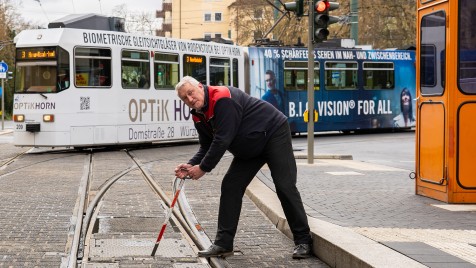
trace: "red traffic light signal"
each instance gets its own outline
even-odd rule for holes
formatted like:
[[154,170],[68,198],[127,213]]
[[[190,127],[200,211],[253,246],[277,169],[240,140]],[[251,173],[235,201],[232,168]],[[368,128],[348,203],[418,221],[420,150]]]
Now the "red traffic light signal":
[[329,35],[329,31],[326,29],[329,25],[338,21],[338,18],[333,16],[329,16],[329,11],[339,8],[339,3],[335,2],[330,2],[327,0],[317,0],[314,4],[314,32],[313,41],[318,43],[327,40],[327,36]]
[[330,5],[328,1],[322,0],[320,0],[316,2],[315,7],[315,11],[318,13],[323,13],[327,11]]
[[318,0],[315,4],[315,11],[319,13],[326,13],[328,12],[339,8],[340,4],[336,2],[331,2],[327,0]]

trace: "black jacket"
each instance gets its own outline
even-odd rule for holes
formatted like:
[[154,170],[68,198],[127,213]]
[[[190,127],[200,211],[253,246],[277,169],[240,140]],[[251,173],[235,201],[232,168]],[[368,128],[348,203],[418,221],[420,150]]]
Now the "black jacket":
[[[192,110],[191,112],[194,116],[194,123],[199,135],[200,149],[188,163],[193,165],[200,164],[200,168],[206,172],[210,172],[218,163],[226,150],[232,153],[235,157],[248,159],[259,156],[270,137],[277,129],[287,122],[287,118],[282,113],[269,103],[259,99],[249,96],[238,88],[213,86],[205,86],[205,104],[201,111]],[[224,94],[226,90],[230,91]]]

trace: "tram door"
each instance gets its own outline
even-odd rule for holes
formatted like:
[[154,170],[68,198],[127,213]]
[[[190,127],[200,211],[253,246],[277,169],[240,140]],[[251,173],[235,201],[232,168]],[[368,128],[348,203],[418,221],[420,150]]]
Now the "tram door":
[[456,37],[458,41],[456,48],[454,69],[456,69],[455,75],[454,106],[456,122],[455,133],[456,140],[455,161],[455,170],[454,177],[456,182],[454,187],[455,195],[452,201],[460,203],[476,203],[476,122],[475,118],[476,114],[476,30],[474,25],[476,10],[476,1],[472,0],[459,0],[454,6],[459,8],[458,16],[458,34]]
[[447,120],[448,114],[447,110],[448,106],[448,90],[446,90],[445,60],[447,51],[446,46],[446,15],[447,4],[441,4],[432,9],[419,12],[419,51],[417,54],[418,60],[417,73],[417,122],[416,141],[417,147],[416,156],[416,193],[445,201],[446,201],[447,191],[447,176],[446,171],[447,161],[446,146],[448,135],[447,131],[448,124]]
[[476,119],[476,49],[474,19],[476,12],[476,0],[450,0],[437,4],[430,0],[425,9],[424,4],[419,3],[418,15],[419,23],[418,36],[417,93],[418,97],[417,106],[416,157],[416,193],[450,203],[476,203]]

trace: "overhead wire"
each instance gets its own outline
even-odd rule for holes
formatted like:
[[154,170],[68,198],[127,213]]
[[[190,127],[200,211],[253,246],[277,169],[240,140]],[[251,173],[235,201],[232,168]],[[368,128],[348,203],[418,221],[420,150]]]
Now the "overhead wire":
[[33,0],[39,3],[40,7],[48,22],[49,24],[50,21],[44,9],[43,8],[43,7],[40,0]]

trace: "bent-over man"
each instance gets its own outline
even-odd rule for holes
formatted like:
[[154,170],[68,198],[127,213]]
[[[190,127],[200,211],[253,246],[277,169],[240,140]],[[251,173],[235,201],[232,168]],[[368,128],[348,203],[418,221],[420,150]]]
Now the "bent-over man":
[[221,86],[204,86],[192,77],[186,75],[176,86],[177,94],[184,103],[191,108],[194,123],[199,135],[199,150],[188,162],[177,166],[174,174],[181,179],[187,175],[196,180],[215,168],[227,149],[234,157],[230,166],[222,181],[218,220],[218,228],[214,243],[207,249],[199,252],[200,257],[228,256],[233,254],[234,238],[237,230],[242,204],[242,199],[247,187],[260,169],[265,163],[269,166],[278,197],[281,203],[293,235],[295,245],[292,258],[300,259],[310,257],[311,253],[312,240],[307,218],[299,192],[296,186],[297,169],[292,147],[291,135],[287,119],[281,112],[267,102],[250,96],[237,88]]

